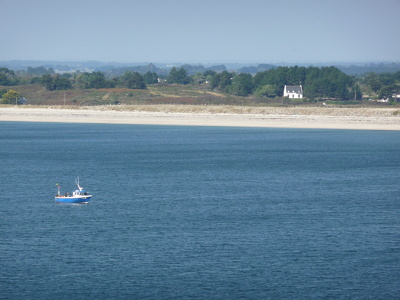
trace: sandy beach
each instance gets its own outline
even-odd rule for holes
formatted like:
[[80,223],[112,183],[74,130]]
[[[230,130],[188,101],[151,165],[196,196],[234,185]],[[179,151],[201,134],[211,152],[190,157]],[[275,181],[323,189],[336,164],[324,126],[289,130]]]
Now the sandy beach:
[[52,122],[79,123],[139,124],[201,126],[226,126],[249,127],[312,128],[331,129],[389,130],[400,130],[400,108],[350,108],[328,107],[246,107],[224,106],[201,106],[167,105],[139,106],[105,106],[83,107],[46,107],[24,106],[0,106],[0,121]]

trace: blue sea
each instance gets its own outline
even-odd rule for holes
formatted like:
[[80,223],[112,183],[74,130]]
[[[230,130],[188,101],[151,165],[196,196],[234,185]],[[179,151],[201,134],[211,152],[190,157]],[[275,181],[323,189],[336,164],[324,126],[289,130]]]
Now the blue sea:
[[[376,131],[257,128],[164,126],[0,122],[0,299],[288,299],[400,299],[400,131]],[[54,199],[58,182],[63,193],[75,189],[74,181],[77,176],[85,189],[94,195],[88,205],[55,204]]]

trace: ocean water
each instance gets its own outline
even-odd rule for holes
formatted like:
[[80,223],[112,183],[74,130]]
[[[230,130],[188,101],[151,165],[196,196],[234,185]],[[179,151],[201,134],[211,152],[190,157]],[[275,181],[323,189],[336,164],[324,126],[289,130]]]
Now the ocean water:
[[[0,299],[400,299],[400,132],[374,131],[162,126],[0,122]],[[62,192],[72,192],[76,175],[80,177],[81,185],[94,195],[88,205],[65,205],[53,202],[58,182]]]

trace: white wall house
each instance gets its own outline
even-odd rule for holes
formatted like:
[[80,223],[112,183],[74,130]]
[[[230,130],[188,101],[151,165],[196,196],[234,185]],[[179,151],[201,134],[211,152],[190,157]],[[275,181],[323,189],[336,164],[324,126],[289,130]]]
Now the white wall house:
[[290,86],[292,85],[285,85],[284,90],[284,97],[293,98],[303,98],[303,94],[302,85]]

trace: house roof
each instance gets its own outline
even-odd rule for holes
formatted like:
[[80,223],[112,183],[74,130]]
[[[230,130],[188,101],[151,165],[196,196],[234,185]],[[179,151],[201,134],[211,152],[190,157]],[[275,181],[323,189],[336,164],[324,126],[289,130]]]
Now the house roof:
[[295,85],[297,86],[291,85],[285,85],[286,92],[289,93],[294,93],[301,94],[303,93],[302,88],[302,86],[300,85]]

